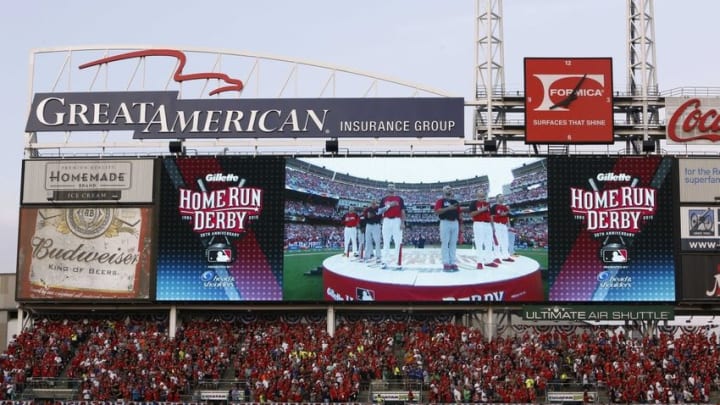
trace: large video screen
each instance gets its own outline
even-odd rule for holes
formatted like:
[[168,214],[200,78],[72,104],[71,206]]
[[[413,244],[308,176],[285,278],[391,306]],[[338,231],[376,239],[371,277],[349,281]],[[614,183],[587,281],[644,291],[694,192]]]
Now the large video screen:
[[550,221],[549,230],[551,251],[548,277],[549,291],[548,300],[555,302],[578,301],[676,301],[673,226],[673,158],[658,156],[632,157],[553,157],[548,159]]
[[658,156],[640,157],[305,157],[297,158],[224,156],[167,158],[162,162],[156,298],[161,301],[380,302],[584,302],[675,301],[675,266],[673,252],[673,208],[672,159]]
[[546,296],[543,275],[548,265],[547,198],[547,172],[544,158],[350,157],[288,159],[286,167],[285,214],[284,299],[290,301],[454,302],[459,301],[544,301]]
[[95,206],[73,206],[75,207],[24,208],[20,210],[20,224],[16,299],[21,300],[150,300],[150,274],[152,267],[152,243],[154,220],[151,208]]
[[160,203],[160,236],[158,244],[156,300],[161,301],[282,301],[283,274],[282,269],[283,223],[284,159],[269,157],[194,157],[168,158],[162,160]]
[[[546,295],[543,277],[548,261],[547,208],[547,171],[543,158],[337,157],[315,158],[189,157],[163,159],[160,204],[160,234],[157,264],[157,301],[264,301],[293,302],[368,301],[439,302],[466,301],[543,301]],[[446,241],[455,243],[451,258],[441,247],[443,223],[435,210],[447,201],[457,204],[453,231]],[[499,223],[501,216],[509,219],[506,224],[474,226],[497,215]],[[472,213],[471,205],[483,200],[486,214]],[[357,214],[355,221],[346,221],[349,213]],[[392,183],[395,187],[394,197],[389,198]],[[475,240],[483,240],[478,249]]]

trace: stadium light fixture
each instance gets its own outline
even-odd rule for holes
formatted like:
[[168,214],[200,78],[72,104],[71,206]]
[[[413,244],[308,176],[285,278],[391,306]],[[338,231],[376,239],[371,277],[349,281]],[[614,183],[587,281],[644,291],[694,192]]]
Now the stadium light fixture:
[[171,153],[176,154],[180,154],[184,155],[186,150],[183,144],[183,140],[176,140],[174,141],[170,141],[168,146],[170,154]]
[[655,152],[655,141],[651,139],[647,139],[642,141],[642,152],[645,153],[651,153]]
[[337,154],[339,150],[339,145],[338,140],[337,138],[333,138],[331,139],[326,141],[325,146],[325,152],[328,153]]
[[484,152],[497,152],[498,147],[497,142],[493,139],[488,139],[484,141],[483,148]]

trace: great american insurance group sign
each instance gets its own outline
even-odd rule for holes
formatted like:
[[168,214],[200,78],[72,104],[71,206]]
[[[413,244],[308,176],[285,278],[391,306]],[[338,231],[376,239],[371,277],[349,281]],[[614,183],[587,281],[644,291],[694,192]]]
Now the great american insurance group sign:
[[[415,98],[265,98],[255,99],[233,98],[180,99],[178,91],[125,91],[121,92],[58,92],[34,94],[25,132],[108,131],[133,131],[135,139],[249,138],[406,137],[463,137],[464,102],[462,98],[437,97]],[[150,56],[168,56],[178,59],[178,67],[173,77],[176,82],[195,80],[211,80],[222,84],[210,91],[209,95],[243,91],[243,81],[218,72],[184,73],[185,55],[180,51],[169,49],[150,49],[121,54],[80,64],[80,69],[116,62],[120,60]]]

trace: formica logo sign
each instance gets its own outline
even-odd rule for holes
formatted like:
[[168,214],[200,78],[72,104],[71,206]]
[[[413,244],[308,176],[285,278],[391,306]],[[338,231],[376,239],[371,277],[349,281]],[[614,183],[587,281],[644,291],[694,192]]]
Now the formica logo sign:
[[549,143],[584,144],[613,143],[612,62],[610,58],[525,58],[525,109],[526,143]]

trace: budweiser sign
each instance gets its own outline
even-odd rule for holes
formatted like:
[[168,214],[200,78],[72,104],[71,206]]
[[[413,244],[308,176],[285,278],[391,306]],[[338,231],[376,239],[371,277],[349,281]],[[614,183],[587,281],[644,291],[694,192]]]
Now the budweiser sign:
[[152,221],[150,208],[85,207],[60,208],[25,208],[21,211],[18,271],[18,299],[91,299],[102,298],[149,299],[150,252],[152,229]]
[[720,141],[720,115],[717,108],[720,108],[720,100],[715,98],[666,98],[666,110],[669,118],[667,124],[667,142],[676,144],[697,143],[714,143]]

